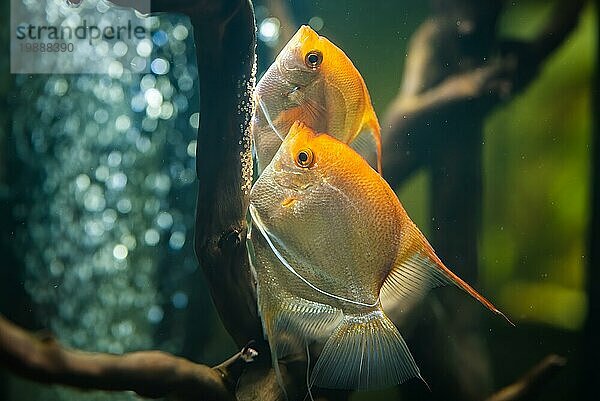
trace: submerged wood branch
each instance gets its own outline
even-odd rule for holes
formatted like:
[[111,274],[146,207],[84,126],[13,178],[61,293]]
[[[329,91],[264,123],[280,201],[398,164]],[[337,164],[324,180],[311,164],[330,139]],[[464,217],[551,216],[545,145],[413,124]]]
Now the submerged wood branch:
[[[530,42],[503,42],[494,28],[502,6],[509,7],[511,3],[482,0],[438,0],[438,13],[422,24],[412,37],[408,50],[402,85],[396,98],[382,122],[384,146],[383,174],[393,188],[397,188],[416,171],[422,168],[427,168],[432,229],[430,240],[444,261],[468,282],[476,283],[478,262],[477,247],[480,236],[480,219],[483,182],[482,157],[483,130],[486,117],[493,108],[527,86],[536,77],[547,58],[562,43],[577,24],[584,0],[558,0],[553,14],[537,38]],[[478,400],[491,391],[491,367],[477,322],[478,312],[467,297],[449,292],[439,292],[443,312],[415,325],[414,337],[419,339],[412,348],[423,372],[428,373],[433,394],[429,398],[441,400]],[[401,321],[401,308],[399,304],[397,310],[386,311],[394,321]]]
[[201,10],[190,11],[197,51],[200,91],[200,124],[197,141],[196,166],[199,183],[197,202],[195,233],[195,247],[198,259],[208,281],[212,297],[223,323],[238,345],[242,345],[255,340],[259,349],[265,346],[257,310],[253,284],[249,268],[245,239],[247,230],[246,218],[252,175],[252,163],[249,127],[252,103],[251,97],[254,85],[255,51],[255,22],[251,3],[247,0],[227,1],[219,1],[222,9],[216,17],[206,18]]
[[540,392],[561,369],[565,366],[566,362],[565,358],[555,355],[549,355],[536,365],[522,377],[512,384],[504,388],[487,399],[486,401],[527,401],[536,399]]
[[441,16],[430,19],[423,23],[411,38],[403,79],[399,93],[386,113],[382,123],[383,136],[387,149],[398,149],[386,152],[384,159],[384,171],[392,186],[398,185],[412,173],[427,163],[426,150],[432,148],[438,138],[428,134],[431,125],[443,120],[458,105],[471,104],[478,107],[484,105],[484,114],[500,102],[507,100],[526,87],[537,75],[541,67],[550,55],[561,45],[577,24],[582,9],[586,2],[582,0],[563,0],[558,2],[551,17],[536,39],[530,42],[496,40],[497,50],[491,49],[479,65],[455,70],[448,68],[440,54],[450,37],[459,42],[468,35],[460,31],[455,20],[448,20]]
[[[132,391],[142,397],[152,399],[173,396],[181,400],[197,400],[236,401],[235,391],[238,381],[247,364],[253,361],[258,353],[249,345],[226,361],[212,368],[158,351],[146,351],[117,355],[84,352],[66,348],[52,338],[36,336],[18,327],[0,315],[0,365],[23,377],[39,382],[64,385],[87,390],[122,391]],[[565,359],[556,355],[549,355],[518,380],[489,397],[486,401],[526,401],[535,399],[541,390],[565,365]],[[254,399],[270,399],[269,394],[276,383],[272,380]],[[347,397],[347,393],[331,393],[333,397]]]
[[158,351],[147,351],[116,355],[101,353],[91,353],[68,349],[52,338],[35,336],[16,326],[0,315],[0,364],[18,375],[39,382],[65,385],[78,388],[111,391],[132,391],[143,397],[152,399],[173,396],[183,400],[198,400],[235,401],[235,387],[245,364],[253,360],[257,352],[248,346],[222,364],[212,368]]

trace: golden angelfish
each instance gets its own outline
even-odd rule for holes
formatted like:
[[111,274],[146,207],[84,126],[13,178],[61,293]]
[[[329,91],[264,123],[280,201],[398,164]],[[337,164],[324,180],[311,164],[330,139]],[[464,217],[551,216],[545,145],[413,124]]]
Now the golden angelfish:
[[294,121],[299,120],[318,132],[325,132],[346,143],[350,144],[381,171],[381,145],[380,128],[365,82],[360,74],[346,54],[327,39],[319,35],[308,26],[302,26],[286,45],[257,84],[254,95],[255,105],[252,125],[254,146],[258,163],[258,173],[262,171],[274,156]]
[[250,209],[253,225],[248,244],[252,268],[256,275],[258,288],[258,304],[266,336],[270,342],[276,370],[278,358],[304,350],[307,345],[317,342],[326,343],[312,371],[311,383],[321,387],[347,389],[369,389],[390,386],[421,374],[400,333],[384,312],[384,306],[392,302],[407,302],[424,296],[429,289],[446,284],[454,284],[463,289],[492,311],[503,316],[499,310],[446,267],[436,255],[428,242],[406,213],[396,195],[383,178],[346,144],[326,134],[318,134],[301,123],[295,123],[272,161],[265,169],[252,188]]

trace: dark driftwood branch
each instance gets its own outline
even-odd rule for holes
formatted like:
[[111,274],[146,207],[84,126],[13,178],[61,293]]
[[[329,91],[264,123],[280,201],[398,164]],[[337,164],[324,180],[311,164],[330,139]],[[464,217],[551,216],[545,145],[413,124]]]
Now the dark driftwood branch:
[[224,325],[239,345],[252,340],[260,342],[263,337],[257,312],[255,297],[248,263],[245,239],[247,230],[246,218],[252,174],[252,164],[249,127],[255,56],[255,21],[250,1],[220,1],[222,7],[217,18],[206,18],[200,10],[191,12],[196,44],[201,96],[201,118],[197,146],[197,172],[199,184],[196,218],[196,252],[201,266],[208,280],[212,296]]
[[145,398],[160,398],[172,395],[183,400],[217,400],[230,401],[235,400],[235,387],[245,364],[251,361],[256,354],[254,350],[247,347],[222,364],[213,368],[157,351],[134,352],[122,355],[114,355],[99,353],[89,353],[65,348],[52,338],[43,338],[37,337],[14,325],[0,315],[0,364],[17,374],[39,382],[65,385],[78,388],[111,391],[132,391]]
[[539,393],[550,381],[566,364],[566,360],[560,356],[554,355],[549,355],[536,365],[521,378],[517,381],[501,390],[490,397],[485,401],[527,401],[536,399]]
[[397,152],[386,152],[384,159],[384,169],[387,177],[392,179],[392,184],[398,184],[427,161],[423,154],[423,150],[431,147],[433,138],[423,135],[422,131],[427,131],[429,122],[440,120],[441,116],[458,104],[471,103],[487,99],[487,110],[525,88],[533,79],[549,55],[561,45],[577,24],[581,10],[586,2],[582,0],[563,0],[558,3],[548,23],[535,40],[528,42],[509,41],[505,42],[497,41],[498,55],[491,53],[486,56],[490,61],[468,69],[441,76],[438,49],[450,37],[456,37],[458,28],[454,21],[448,21],[440,17],[429,20],[422,24],[411,39],[401,88],[398,95],[387,112],[382,125],[388,149],[398,148]]
[[[249,126],[252,109],[252,92],[254,87],[256,31],[253,9],[249,0],[231,0],[211,1],[194,1],[179,10],[190,16],[194,29],[200,85],[200,124],[197,143],[197,173],[199,181],[196,216],[195,247],[198,259],[209,285],[211,295],[221,319],[229,333],[240,347],[252,340],[260,356],[250,369],[242,375],[237,393],[238,399],[280,400],[284,397],[275,378],[257,310],[254,286],[249,268],[245,238],[247,231],[246,217],[252,174],[252,164]],[[288,393],[294,396],[294,375],[286,375],[287,369],[282,367],[283,380],[289,384]],[[174,11],[169,3],[161,11]]]
[[[36,336],[16,326],[0,316],[0,365],[4,366],[20,376],[44,383],[59,384],[87,390],[132,391],[143,397],[152,399],[173,396],[183,400],[221,400],[234,401],[236,385],[248,362],[252,362],[257,355],[256,351],[248,346],[225,362],[212,368],[158,351],[137,352],[121,355],[82,352],[65,348],[52,338]],[[555,355],[549,355],[517,381],[489,397],[486,401],[526,401],[535,399],[539,392],[565,365],[565,359]]]
[[[257,310],[254,289],[248,263],[245,239],[247,230],[246,218],[252,174],[249,123],[251,112],[251,95],[254,85],[256,30],[251,0],[152,0],[152,12],[178,12],[188,15],[194,28],[200,91],[200,124],[197,141],[196,166],[199,183],[196,214],[195,237],[195,249],[201,268],[197,274],[204,274],[207,279],[211,295],[224,326],[239,346],[254,340],[262,355],[269,355],[268,346],[264,340]],[[204,282],[196,276],[195,281]],[[196,316],[189,316],[195,322]]]
[[[208,280],[211,294],[223,323],[236,342],[241,346],[251,341],[258,341],[257,347],[264,346],[251,277],[247,260],[245,240],[247,228],[246,218],[252,174],[249,126],[251,111],[251,94],[254,86],[255,36],[256,29],[252,5],[249,0],[156,0],[151,3],[153,12],[179,12],[189,16],[193,25],[199,76],[201,117],[197,143],[196,166],[199,183],[196,217],[195,249],[201,266]],[[118,0],[114,0],[114,4],[124,4]]]

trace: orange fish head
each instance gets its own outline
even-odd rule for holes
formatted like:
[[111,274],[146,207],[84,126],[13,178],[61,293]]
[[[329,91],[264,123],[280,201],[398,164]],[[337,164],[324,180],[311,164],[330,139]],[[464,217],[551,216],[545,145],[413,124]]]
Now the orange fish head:
[[352,181],[363,176],[378,176],[364,160],[364,159],[346,144],[327,134],[319,134],[302,122],[296,121],[292,126],[275,156],[256,182],[253,187],[251,195],[251,202],[263,202],[266,198],[270,204],[270,210],[264,210],[268,214],[272,215],[280,209],[300,204],[315,195],[322,186],[344,181],[346,185],[352,185]]
[[300,192],[316,184],[321,180],[322,174],[322,167],[326,164],[327,160],[314,145],[316,140],[320,135],[302,122],[296,121],[292,126],[279,149],[272,162],[272,177],[275,182],[285,188]]
[[353,159],[344,167],[351,169],[356,155],[352,149],[337,139],[325,133],[318,133],[302,122],[296,121],[292,126],[282,144],[278,153],[274,158],[273,168],[274,172],[284,174],[295,180],[300,187],[310,184],[315,184],[329,175],[338,173],[343,159]]
[[312,143],[318,136],[314,131],[302,123],[296,121],[292,126],[287,136],[269,165],[264,170],[254,184],[250,194],[250,201],[252,205],[261,216],[268,216],[272,224],[279,226],[283,226],[289,215],[294,213],[294,209],[306,199],[306,195],[315,188],[319,186],[322,180],[322,174],[320,170],[323,160],[313,149]]
[[284,77],[289,82],[302,86],[308,85],[326,72],[331,64],[331,60],[338,58],[337,53],[342,52],[326,38],[318,35],[313,29],[306,25],[302,25],[279,54],[276,61],[279,67],[279,71]]

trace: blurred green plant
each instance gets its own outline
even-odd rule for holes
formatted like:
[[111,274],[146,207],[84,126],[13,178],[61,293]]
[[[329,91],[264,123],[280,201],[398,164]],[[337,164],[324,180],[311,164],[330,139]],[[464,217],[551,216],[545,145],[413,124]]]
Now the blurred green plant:
[[[498,110],[489,119],[485,131],[484,161],[485,181],[483,227],[481,243],[481,277],[487,288],[498,295],[502,306],[508,314],[518,319],[545,323],[573,330],[581,329],[586,313],[585,284],[585,239],[588,215],[591,124],[591,85],[595,56],[595,14],[589,6],[582,17],[580,25],[564,46],[550,59],[537,79],[526,92]],[[525,37],[531,35],[548,9],[548,3],[535,2],[511,10],[501,23],[501,28],[507,35]]]

